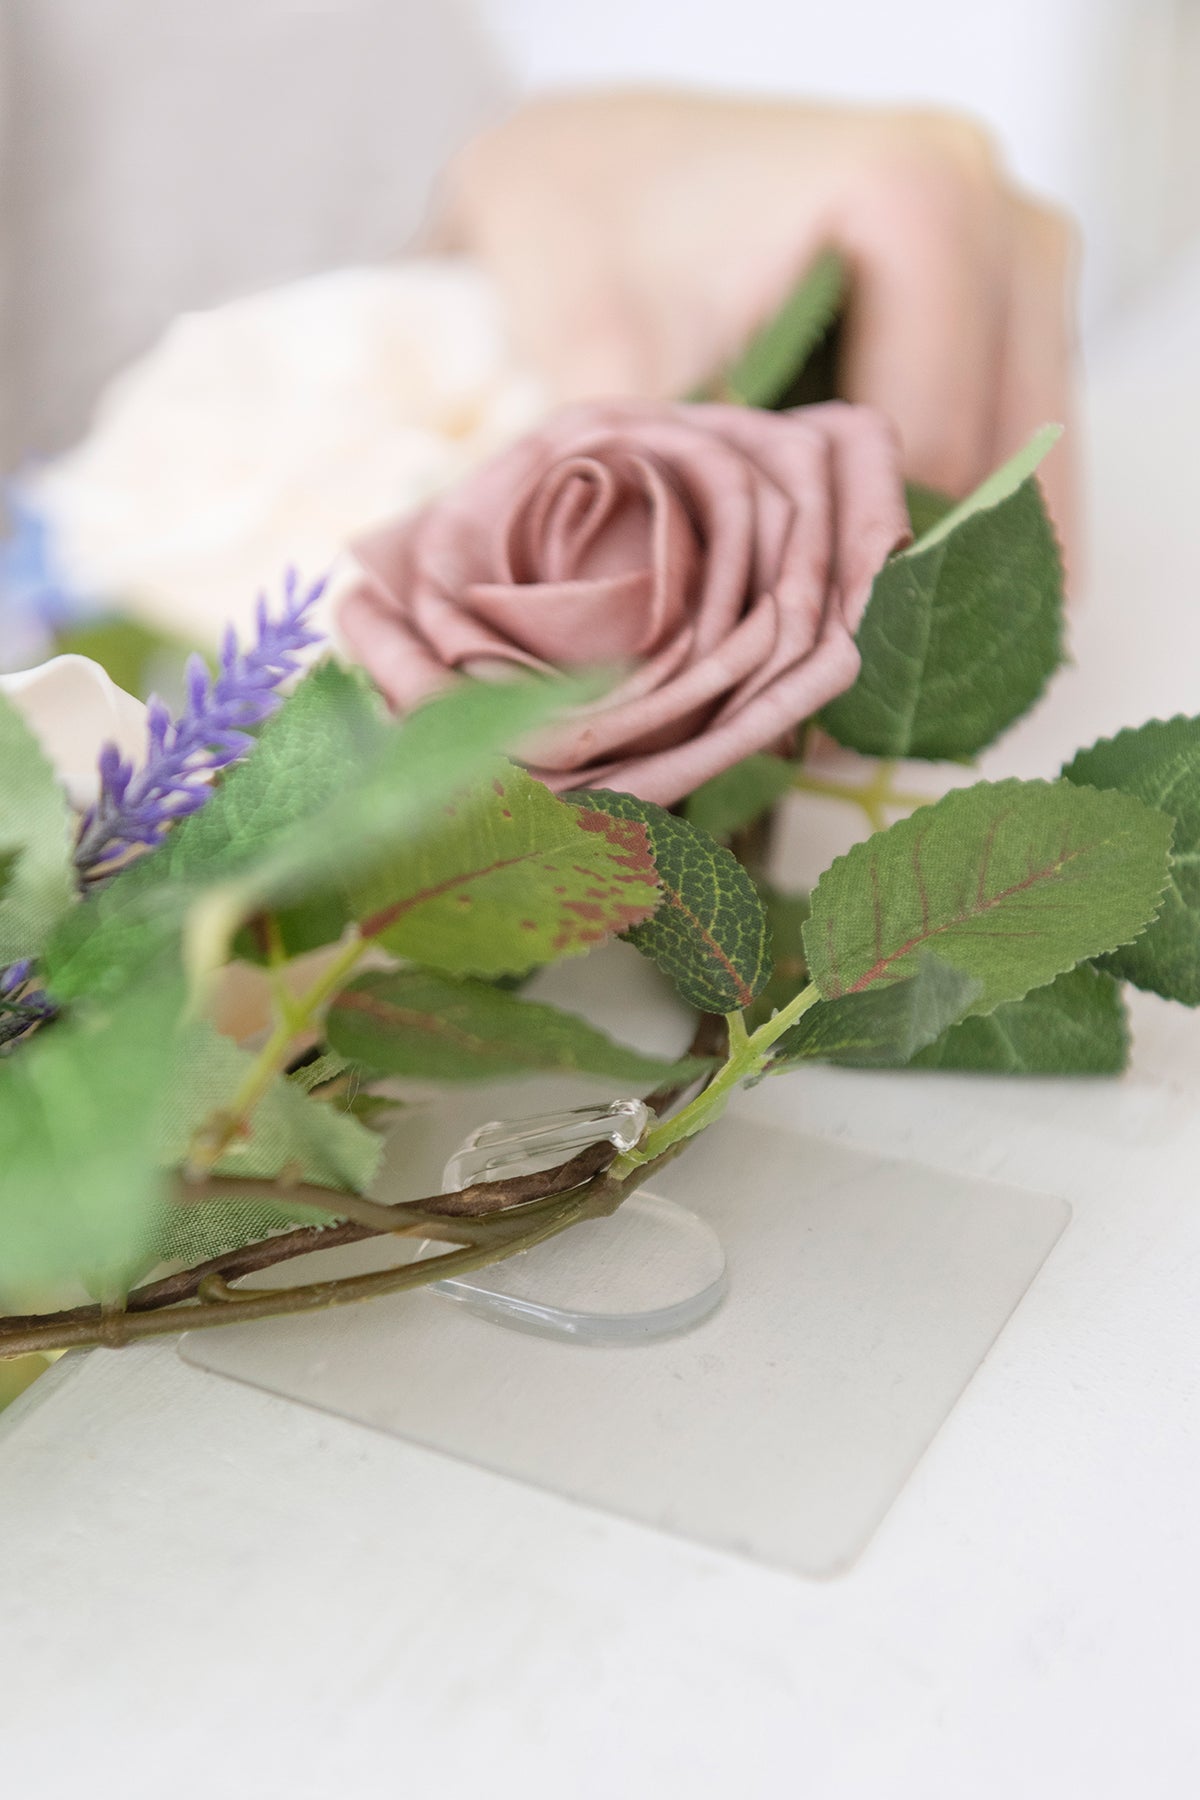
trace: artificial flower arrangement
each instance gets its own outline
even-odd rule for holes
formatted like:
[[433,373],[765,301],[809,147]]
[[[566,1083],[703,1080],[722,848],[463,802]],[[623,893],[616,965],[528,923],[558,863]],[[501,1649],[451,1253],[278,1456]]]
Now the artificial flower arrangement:
[[[344,608],[345,635],[374,681],[328,655],[300,676],[319,592],[290,578],[278,616],[263,607],[249,648],[228,637],[215,674],[197,661],[179,717],[151,702],[141,757],[131,756],[127,702],[108,696],[123,734],[100,753],[95,789],[58,778],[28,677],[0,696],[0,1287],[0,1355],[104,1343],[333,1305],[461,1274],[612,1211],[648,1176],[714,1125],[737,1087],[823,1060],[857,1066],[1111,1075],[1125,1066],[1124,981],[1194,1006],[1200,997],[1200,718],[1150,722],[1083,750],[1055,780],[978,782],[930,803],[839,856],[807,896],[773,889],[762,856],[763,820],[805,773],[815,730],[868,757],[970,761],[1036,701],[1063,656],[1062,566],[1034,473],[1054,434],[1044,433],[961,504],[904,488],[887,422],[839,403],[772,411],[830,322],[828,262],[708,399],[678,406],[618,401],[559,413],[421,510],[358,545],[360,577]],[[651,1091],[652,1124],[630,1150],[597,1142],[555,1169],[391,1205],[372,1197],[391,1082],[399,1076],[446,1084],[565,1069]],[[521,992],[530,971],[592,950],[624,937],[670,981],[696,1020],[689,1054],[665,1063]],[[442,1254],[386,1270],[261,1290],[238,1280],[314,1249],[384,1232],[443,1243]],[[223,971],[260,968],[273,1000],[270,1025],[248,1044],[219,1029],[211,998]]]

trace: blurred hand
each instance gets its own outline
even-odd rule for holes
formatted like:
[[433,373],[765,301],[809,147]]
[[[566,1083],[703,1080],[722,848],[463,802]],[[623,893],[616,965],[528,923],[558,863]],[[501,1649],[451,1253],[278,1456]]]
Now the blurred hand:
[[[1014,188],[979,127],[950,115],[644,94],[542,99],[468,146],[447,171],[445,228],[447,239],[481,258],[501,285],[518,347],[563,398],[618,392],[679,397],[728,364],[825,246],[838,248],[851,274],[839,391],[883,409],[901,429],[908,475],[957,495],[969,489],[1044,421],[1068,419],[1073,359],[1073,235],[1064,218]],[[1042,469],[1051,506],[1065,535],[1072,524],[1070,436]]]

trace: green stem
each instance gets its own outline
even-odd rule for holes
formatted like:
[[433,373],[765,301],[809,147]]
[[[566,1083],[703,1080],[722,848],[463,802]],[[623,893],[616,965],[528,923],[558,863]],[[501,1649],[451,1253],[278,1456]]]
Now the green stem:
[[741,1015],[736,1015],[741,1029],[740,1042],[733,1028],[730,1033],[730,1047],[727,1061],[695,1099],[679,1113],[653,1127],[638,1147],[615,1161],[610,1172],[612,1179],[621,1180],[650,1161],[656,1160],[679,1143],[717,1121],[737,1086],[765,1070],[771,1048],[821,997],[815,984],[810,984],[752,1034],[747,1034]]
[[244,1125],[288,1061],[289,1052],[297,1036],[314,1022],[317,1012],[334,996],[368,948],[368,941],[356,935],[351,937],[310,988],[280,1009],[281,1014],[229,1104],[193,1144],[186,1172],[193,1179],[212,1168]]
[[277,1023],[282,1024],[291,1022],[294,1013],[295,1001],[286,983],[286,968],[289,961],[278,915],[272,912],[266,915],[264,922],[264,932],[267,955],[266,969]]
[[860,784],[846,783],[814,776],[800,769],[793,778],[793,788],[799,791],[855,805],[862,810],[873,830],[886,828],[888,809],[905,809],[914,810],[929,803],[931,797],[895,789],[893,784],[896,766],[892,760],[882,760],[868,780]]

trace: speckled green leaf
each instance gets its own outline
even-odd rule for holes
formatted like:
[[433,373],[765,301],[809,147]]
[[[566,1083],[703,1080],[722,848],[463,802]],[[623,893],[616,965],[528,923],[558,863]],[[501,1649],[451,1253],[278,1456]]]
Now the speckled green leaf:
[[1063,772],[1069,781],[1131,794],[1169,815],[1175,822],[1169,885],[1158,917],[1140,938],[1109,957],[1106,967],[1138,986],[1194,1007],[1200,1003],[1200,718],[1177,717],[1124,731],[1079,753]]
[[1128,1062],[1129,1030],[1120,982],[1086,962],[1019,1000],[1000,1005],[991,1014],[964,1019],[914,1056],[911,1067],[922,1069],[1022,1075],[1113,1075],[1121,1072]]
[[1171,823],[1163,814],[1124,794],[1053,782],[1008,780],[960,789],[852,849],[820,877],[803,937],[812,978],[830,1000],[912,976],[925,949],[982,984],[972,1010],[983,1013],[1046,984],[1068,968],[1133,941],[1155,914],[1167,884]]
[[725,1013],[746,1007],[755,999],[770,975],[770,951],[765,910],[750,877],[734,857],[698,828],[649,802],[601,789],[573,794],[570,798],[582,807],[601,810],[645,826],[662,888],[661,902],[653,917],[627,932],[630,941],[669,977],[684,1000],[701,1011]]
[[437,819],[349,896],[361,931],[399,955],[448,973],[487,976],[515,973],[584,952],[648,919],[660,901],[658,880],[646,830],[636,816],[605,807],[586,810],[565,803],[520,768],[498,763],[489,779],[445,805]]
[[889,560],[876,578],[857,640],[863,663],[855,685],[824,710],[820,722],[839,743],[860,752],[887,757],[958,759],[974,756],[1028,709],[1041,694],[1063,655],[1061,555],[1033,471],[1058,434],[1048,427],[968,499],[945,512],[911,547]]

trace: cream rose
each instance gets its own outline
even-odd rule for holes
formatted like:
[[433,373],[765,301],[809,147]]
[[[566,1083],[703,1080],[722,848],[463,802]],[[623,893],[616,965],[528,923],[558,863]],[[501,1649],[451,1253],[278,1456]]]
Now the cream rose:
[[529,753],[532,770],[556,790],[604,785],[669,805],[746,755],[776,743],[854,681],[859,662],[854,639],[875,575],[889,554],[908,540],[909,526],[895,434],[880,413],[836,403],[777,415],[723,405],[693,406],[621,401],[567,407],[419,513],[367,536],[354,546],[363,577],[342,602],[340,624],[346,641],[399,711],[409,709],[459,675],[617,664],[626,672],[607,696],[541,738]]
[[274,590],[289,563],[315,575],[330,565],[346,539],[378,520],[419,503],[530,425],[545,410],[539,387],[512,362],[491,283],[467,263],[446,257],[323,274],[178,319],[150,352],[116,379],[102,398],[92,430],[76,449],[22,482],[23,499],[50,527],[52,553],[66,586],[88,599],[111,604],[202,646],[216,645],[227,622],[249,628],[258,590]]

